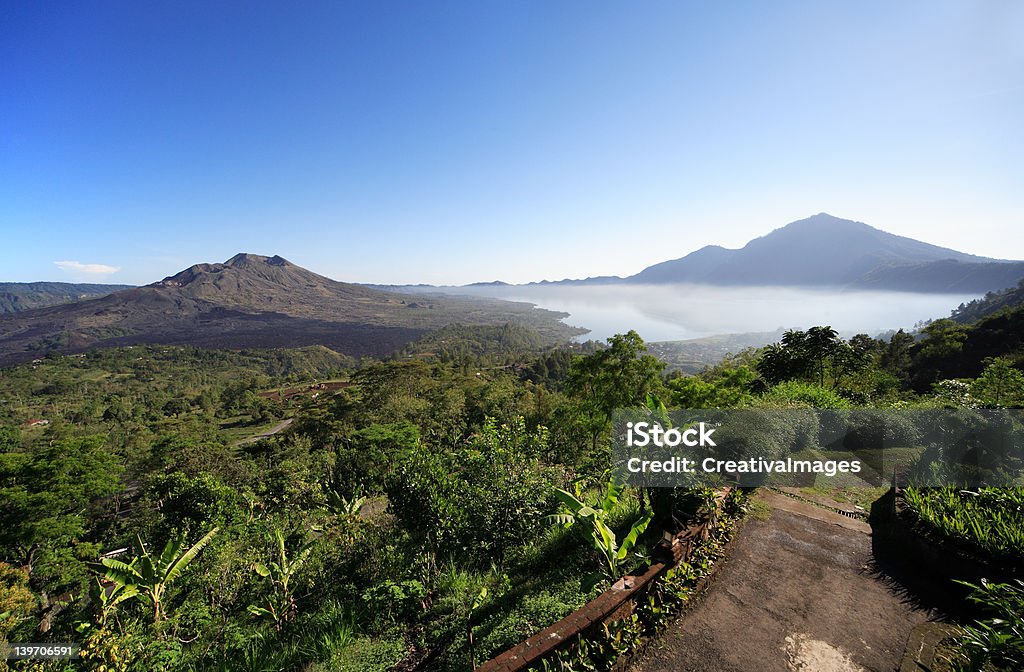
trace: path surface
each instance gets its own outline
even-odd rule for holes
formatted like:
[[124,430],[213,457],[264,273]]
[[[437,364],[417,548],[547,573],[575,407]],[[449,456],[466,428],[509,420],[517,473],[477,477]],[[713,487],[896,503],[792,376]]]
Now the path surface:
[[237,446],[255,442],[274,435],[289,427],[293,422],[295,418],[288,418],[266,431],[246,438],[235,442],[231,446]]
[[774,493],[762,491],[760,497],[773,508],[769,520],[749,519],[734,542],[725,561],[706,596],[664,632],[629,668],[631,672],[888,672],[898,670],[912,628],[929,620],[930,614],[906,601],[873,571],[870,527],[865,523]]

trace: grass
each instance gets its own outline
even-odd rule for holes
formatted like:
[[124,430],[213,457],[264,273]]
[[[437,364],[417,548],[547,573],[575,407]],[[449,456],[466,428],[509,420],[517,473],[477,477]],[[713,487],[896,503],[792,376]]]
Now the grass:
[[760,499],[755,498],[751,500],[748,511],[748,515],[755,520],[764,521],[768,520],[772,514],[772,507]]
[[860,507],[867,512],[872,504],[889,490],[888,486],[842,487],[828,487],[821,484],[808,487],[800,488],[805,494],[825,496],[837,502],[850,504]]
[[867,507],[862,502],[869,504],[879,497],[890,485],[894,471],[899,475],[905,473],[925,450],[919,447],[905,447],[901,448],[869,449],[855,451],[808,449],[797,451],[777,459],[809,460],[860,461],[863,469],[859,474],[849,473],[838,473],[832,477],[822,474],[782,474],[769,476],[768,484],[782,487],[793,486],[806,488],[810,492],[826,495],[836,500]]

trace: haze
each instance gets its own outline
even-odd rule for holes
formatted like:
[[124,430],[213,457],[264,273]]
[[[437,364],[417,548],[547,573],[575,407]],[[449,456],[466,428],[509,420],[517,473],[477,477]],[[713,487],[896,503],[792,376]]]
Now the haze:
[[571,313],[563,322],[592,330],[581,338],[602,340],[614,334],[634,329],[647,341],[682,340],[729,333],[763,332],[828,324],[847,336],[857,333],[877,334],[898,328],[911,329],[917,322],[944,316],[961,303],[976,297],[957,294],[927,294],[896,292],[822,290],[776,287],[714,287],[702,285],[601,285],[581,286],[477,287],[452,290],[478,295],[531,302],[541,307]]

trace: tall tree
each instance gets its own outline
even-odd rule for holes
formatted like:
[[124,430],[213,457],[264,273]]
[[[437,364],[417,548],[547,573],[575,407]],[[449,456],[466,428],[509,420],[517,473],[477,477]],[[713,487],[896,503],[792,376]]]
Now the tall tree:
[[608,347],[588,355],[578,357],[573,360],[566,385],[566,390],[578,400],[592,439],[592,448],[596,450],[599,438],[609,428],[614,409],[641,406],[645,404],[647,395],[657,393],[661,386],[661,373],[666,365],[647,352],[646,345],[636,331],[631,330],[625,334],[618,334],[607,339]]
[[90,513],[107,497],[121,489],[119,460],[103,446],[103,437],[56,439],[26,452],[12,451],[0,454],[0,559],[28,569],[33,588],[40,592],[45,606],[48,592],[79,587],[87,576],[82,553],[89,545],[92,530]]
[[1014,368],[1010,360],[1004,357],[998,357],[991,360],[972,387],[972,395],[988,405],[999,407],[1008,407],[1019,406],[1024,400],[1024,373]]

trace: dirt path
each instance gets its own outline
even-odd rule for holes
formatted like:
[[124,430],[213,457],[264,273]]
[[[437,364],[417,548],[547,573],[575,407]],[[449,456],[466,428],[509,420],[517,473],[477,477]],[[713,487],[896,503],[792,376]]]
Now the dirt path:
[[295,418],[288,418],[266,431],[240,440],[233,443],[232,447],[255,442],[274,435],[289,427],[293,422]]
[[748,519],[734,543],[725,562],[707,595],[654,642],[630,667],[631,672],[888,672],[898,670],[912,628],[930,619],[929,613],[907,602],[873,571],[870,527],[866,524],[769,491],[761,496],[773,508],[769,520]]

